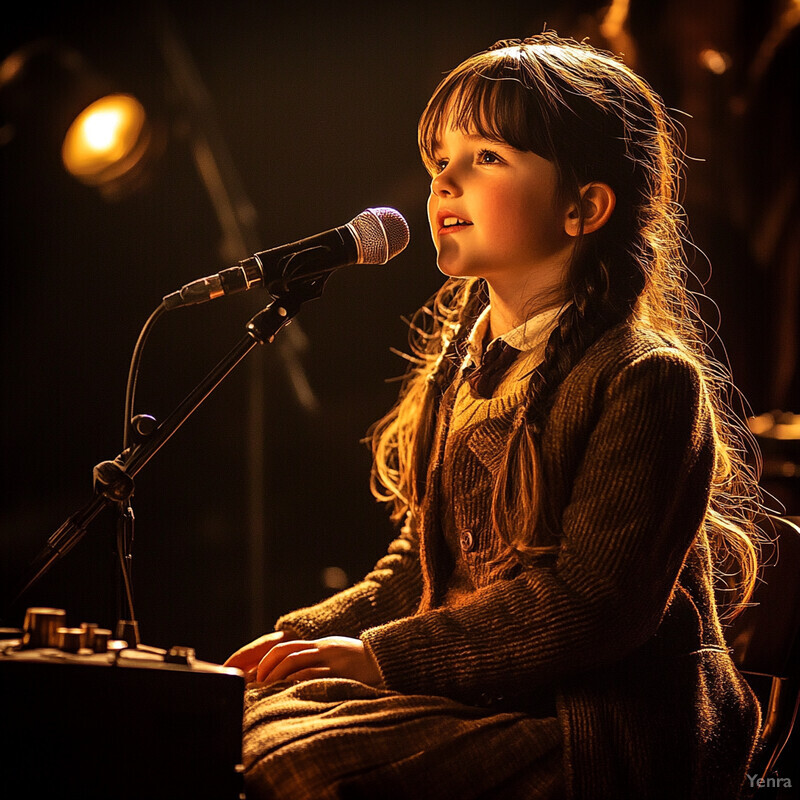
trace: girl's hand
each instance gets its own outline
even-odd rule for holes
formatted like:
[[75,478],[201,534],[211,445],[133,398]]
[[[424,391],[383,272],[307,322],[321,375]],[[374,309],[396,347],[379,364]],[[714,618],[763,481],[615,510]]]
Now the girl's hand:
[[376,662],[360,640],[346,637],[332,636],[312,641],[295,640],[277,644],[269,650],[258,665],[257,680],[269,683],[285,680],[298,681],[328,677],[348,678],[373,686],[381,686],[382,678]]
[[276,645],[282,642],[290,641],[293,637],[284,631],[275,631],[264,635],[237,650],[224,662],[223,666],[240,668],[244,673],[246,681],[254,681],[259,663],[268,652]]

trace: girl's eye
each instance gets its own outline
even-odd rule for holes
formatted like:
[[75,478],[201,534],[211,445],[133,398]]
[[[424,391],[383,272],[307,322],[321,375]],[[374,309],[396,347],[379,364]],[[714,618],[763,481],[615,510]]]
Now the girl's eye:
[[489,164],[500,163],[500,158],[498,154],[493,151],[483,149],[478,154],[478,163],[483,164]]
[[442,172],[446,167],[448,163],[447,159],[437,159],[434,163],[434,168],[436,173]]

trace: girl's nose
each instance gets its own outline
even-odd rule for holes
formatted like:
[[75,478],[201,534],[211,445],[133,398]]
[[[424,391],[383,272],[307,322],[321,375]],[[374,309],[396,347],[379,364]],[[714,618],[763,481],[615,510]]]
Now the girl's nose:
[[460,187],[454,175],[452,168],[444,167],[446,168],[433,177],[431,185],[431,191],[436,195],[440,197],[451,197],[460,194]]

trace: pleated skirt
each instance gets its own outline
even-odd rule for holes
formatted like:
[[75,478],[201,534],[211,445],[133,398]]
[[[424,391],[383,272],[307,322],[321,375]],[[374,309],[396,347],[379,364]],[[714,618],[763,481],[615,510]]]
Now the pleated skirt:
[[401,800],[481,800],[492,798],[507,800],[563,800],[566,796],[562,766],[563,751],[561,730],[556,717],[534,717],[521,712],[498,712],[462,704],[443,697],[405,695],[344,679],[319,679],[288,685],[249,684],[245,698],[243,757],[247,800]]

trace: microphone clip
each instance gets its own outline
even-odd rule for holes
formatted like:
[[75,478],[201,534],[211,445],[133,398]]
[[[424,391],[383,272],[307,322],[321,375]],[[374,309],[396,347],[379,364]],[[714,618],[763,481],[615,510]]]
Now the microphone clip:
[[[328,265],[330,261],[326,258],[332,250],[328,247],[317,245],[298,251],[293,251],[282,257],[278,263],[278,277],[270,281],[264,280],[264,284],[267,291],[272,297],[277,299],[302,286],[313,285],[322,280],[320,287],[324,286],[324,280],[328,278],[332,271]],[[258,262],[259,268],[262,275],[266,277],[268,273],[257,253],[251,258]],[[321,287],[319,292],[316,297],[322,296]]]
[[318,279],[306,282],[296,283],[286,288],[285,293],[278,295],[271,303],[252,318],[246,326],[247,333],[260,344],[272,343],[279,331],[289,324],[299,311],[303,303],[321,297],[327,275],[323,275]]
[[112,501],[120,503],[128,500],[134,494],[134,480],[128,473],[119,458],[102,462],[94,467],[93,474],[94,491],[97,495],[101,495]]

